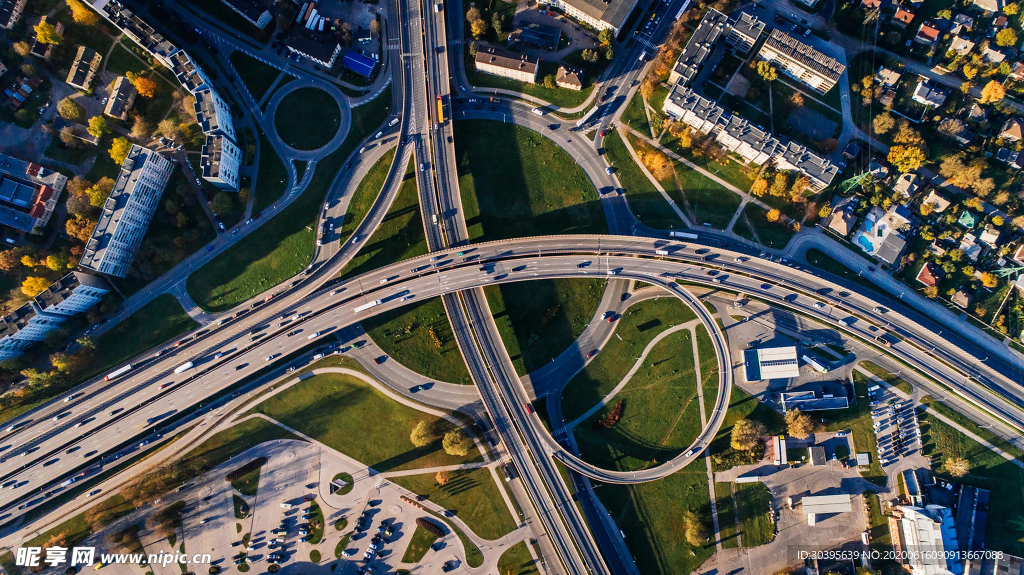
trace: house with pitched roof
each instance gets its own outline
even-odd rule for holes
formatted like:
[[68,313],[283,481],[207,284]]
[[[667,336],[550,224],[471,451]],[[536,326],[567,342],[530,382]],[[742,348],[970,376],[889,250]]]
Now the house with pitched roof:
[[909,25],[914,18],[914,14],[911,12],[902,8],[898,8],[892,19],[893,23],[899,27],[904,28]]
[[915,279],[926,286],[931,287],[935,287],[944,276],[944,272],[939,266],[932,262],[926,262],[922,267]]
[[1024,135],[1024,122],[1017,118],[1010,118],[1004,123],[998,136],[1000,138],[1015,142],[1021,140]]
[[921,44],[930,46],[936,43],[941,32],[935,27],[928,24],[921,24],[918,29],[917,33],[914,38],[914,41]]

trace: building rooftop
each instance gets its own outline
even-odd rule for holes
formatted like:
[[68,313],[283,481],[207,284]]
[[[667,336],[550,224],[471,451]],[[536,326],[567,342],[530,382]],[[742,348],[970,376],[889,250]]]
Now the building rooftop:
[[478,48],[475,60],[476,64],[484,64],[501,67],[506,69],[523,71],[529,73],[536,73],[539,66],[539,58],[534,57],[514,52],[490,45],[482,45]]
[[944,274],[941,268],[931,262],[926,262],[921,269],[916,277],[916,280],[925,285],[931,287],[936,286],[943,276]]
[[678,83],[684,85],[688,84],[696,76],[704,62],[711,53],[715,43],[723,33],[727,33],[728,17],[714,9],[710,9],[701,21],[680,54],[674,66],[673,72],[680,76]]
[[756,355],[762,380],[794,378],[799,376],[799,363],[795,346],[786,346],[771,348],[760,348],[756,350]]
[[201,70],[184,50],[179,50],[170,57],[172,64],[171,70],[175,75],[179,83],[190,92],[194,92],[200,88],[208,84]]
[[838,495],[810,496],[803,497],[800,502],[805,514],[826,514],[850,512],[853,510],[850,494],[840,494]]
[[87,89],[92,80],[101,57],[95,50],[83,45],[79,47],[78,52],[67,77],[66,82],[71,86],[82,89]]
[[514,31],[510,36],[509,40],[543,48],[551,50],[557,50],[561,35],[561,30],[558,28],[531,23],[521,28]]
[[293,51],[320,62],[332,62],[340,51],[340,44],[328,35],[321,37],[301,27],[296,27],[287,41],[287,46]]
[[621,28],[632,9],[636,5],[636,1],[624,0],[562,0],[567,4],[579,10],[588,16],[605,22],[617,29]]
[[584,75],[583,71],[564,66],[560,66],[557,72],[556,80],[556,84],[565,84],[574,87],[578,89],[582,89],[584,80]]
[[228,146],[233,146],[224,136],[217,134],[208,134],[202,148],[200,165],[203,177],[209,179],[218,177],[220,173],[222,152],[226,141]]
[[93,0],[91,3],[116,25],[149,52],[166,59],[176,51],[177,47],[158,33],[147,23],[118,2],[107,0]]
[[353,50],[348,50],[343,57],[342,64],[345,68],[366,78],[370,77],[375,69],[377,62],[374,60]]
[[115,81],[112,89],[104,113],[113,117],[124,119],[135,93],[134,87],[127,77],[120,76]]
[[739,16],[729,21],[729,23],[734,31],[742,35],[755,39],[759,37],[766,27],[766,23],[746,12],[740,12]]
[[829,57],[777,28],[772,31],[765,45],[797,62],[806,68],[812,70],[833,82],[837,82],[845,70],[845,66],[833,58]]
[[55,204],[67,178],[59,173],[45,168],[33,162],[28,162],[0,154],[0,225],[5,225],[23,231],[31,231],[47,213],[47,208]]
[[273,6],[273,2],[257,0],[220,0],[241,14],[248,20],[255,25],[259,22],[261,16]]
[[876,76],[880,84],[885,87],[892,87],[897,85],[901,77],[901,73],[891,69],[881,66],[878,71]]
[[196,114],[197,120],[204,133],[209,133],[218,131],[222,129],[220,116],[218,112],[215,100],[215,94],[211,89],[207,88],[198,91],[194,93],[195,99],[194,110]]
[[19,4],[22,8],[25,4],[25,0],[0,0],[0,27],[4,28],[8,28],[13,24],[15,14],[19,8]]
[[937,107],[942,105],[945,101],[946,96],[944,91],[924,81],[919,81],[914,91],[913,99],[923,104]]

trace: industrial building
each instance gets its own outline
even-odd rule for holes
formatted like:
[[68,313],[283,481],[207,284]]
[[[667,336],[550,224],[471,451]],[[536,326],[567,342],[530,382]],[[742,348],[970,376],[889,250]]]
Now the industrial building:
[[108,275],[124,278],[157,208],[164,190],[174,168],[174,164],[163,156],[147,148],[133,145],[126,158],[110,195],[102,208],[98,223],[86,245],[80,264],[83,268]]
[[810,496],[802,498],[800,503],[804,513],[807,515],[808,525],[815,525],[819,515],[829,515],[852,512],[853,508],[850,494],[838,494],[836,495]]
[[475,58],[475,66],[477,71],[528,83],[536,83],[539,66],[539,58],[533,57],[490,45],[479,45]]
[[821,94],[827,93],[838,82],[846,67],[833,58],[829,57],[782,31],[776,28],[771,33],[758,54],[759,59],[778,65],[779,71],[809,86]]
[[0,154],[0,224],[25,232],[29,232],[44,227],[50,218],[67,181],[67,177],[55,171],[47,169],[34,162],[28,162]]
[[80,272],[72,272],[52,284],[43,292],[16,310],[0,319],[0,361],[15,358],[36,342],[41,341],[71,316],[84,312],[100,301],[110,288],[101,278]]
[[348,50],[345,54],[342,61],[342,66],[346,69],[363,77],[369,79],[375,72],[377,65],[377,61],[362,54],[354,50]]
[[326,37],[322,38],[310,30],[302,27],[296,27],[287,41],[286,45],[289,52],[308,59],[328,69],[332,69],[343,48],[339,43]]
[[924,507],[912,506],[898,506],[889,520],[890,533],[897,561],[914,575],[962,575],[964,565],[952,555],[945,557],[947,551],[956,551],[959,547],[957,532],[952,511],[946,507],[931,504]]
[[830,410],[849,408],[849,400],[846,395],[836,396],[833,394],[824,394],[820,397],[812,390],[805,391],[783,392],[779,394],[784,412],[794,409],[804,412]]
[[796,378],[799,374],[799,362],[795,345],[782,347],[752,349],[745,351],[744,371],[746,382],[766,380]]

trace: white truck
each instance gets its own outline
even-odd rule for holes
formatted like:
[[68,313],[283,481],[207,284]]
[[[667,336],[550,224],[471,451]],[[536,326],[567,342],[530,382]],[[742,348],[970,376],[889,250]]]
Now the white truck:
[[185,372],[193,367],[193,362],[189,361],[181,365],[174,369],[174,373],[179,374]]
[[104,378],[105,381],[109,381],[127,373],[132,370],[132,365],[128,364],[106,375]]
[[355,307],[352,311],[356,313],[367,310],[371,308],[381,304],[383,301],[378,299],[368,303]]
[[689,239],[694,240],[699,239],[697,235],[692,233],[676,231],[672,231],[669,233],[670,237],[675,237]]

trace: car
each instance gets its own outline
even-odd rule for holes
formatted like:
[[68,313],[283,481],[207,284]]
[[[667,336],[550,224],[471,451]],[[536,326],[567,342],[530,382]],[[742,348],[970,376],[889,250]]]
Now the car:
[[612,175],[614,172],[615,171],[614,168],[609,166],[610,167],[606,167],[606,172],[608,175]]
[[765,290],[769,290],[771,287],[771,285],[766,283],[764,283],[760,285],[760,289]]
[[588,359],[593,357],[596,356],[599,350],[598,349],[594,349],[589,352],[588,353],[586,357],[588,358]]
[[356,550],[352,549],[347,549],[343,551],[341,555],[344,557],[350,557],[354,555]]
[[361,238],[357,235],[354,235],[352,238],[352,242],[355,244],[359,243]]
[[385,363],[386,359],[387,359],[387,355],[381,355],[383,356],[379,356],[374,359],[375,363],[379,365]]
[[827,305],[822,302],[815,302],[814,307],[818,309],[823,309]]
[[602,137],[606,136],[608,132],[608,129],[603,129],[602,131],[601,129],[600,136]]
[[385,284],[389,282],[387,281],[390,281],[390,278],[382,278],[379,283],[381,284]]

